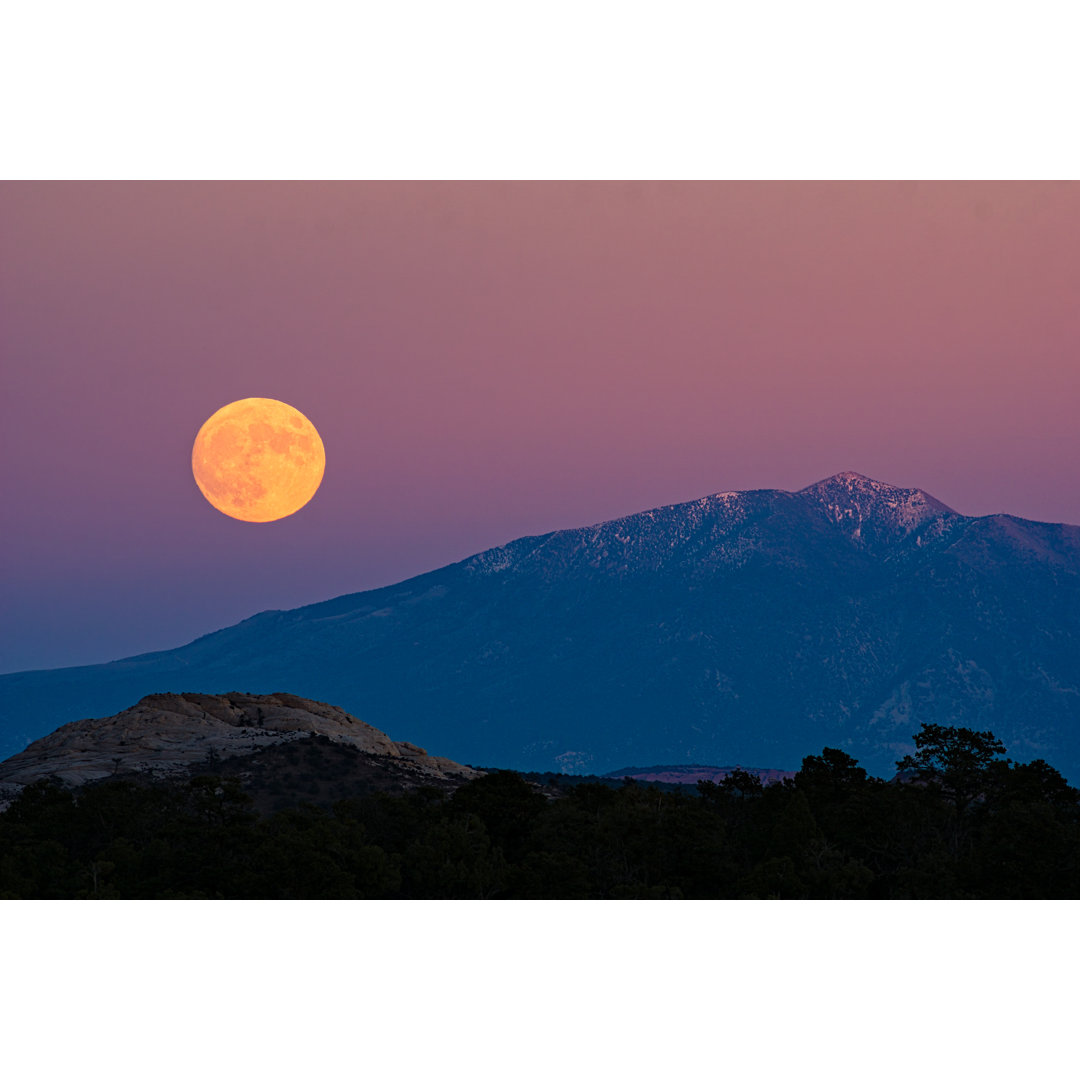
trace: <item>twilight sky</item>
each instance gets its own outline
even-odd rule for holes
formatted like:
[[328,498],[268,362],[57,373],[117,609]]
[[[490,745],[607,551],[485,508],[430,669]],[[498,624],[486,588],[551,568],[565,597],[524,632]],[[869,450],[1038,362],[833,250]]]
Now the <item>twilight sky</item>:
[[[0,671],[92,663],[179,644],[268,608],[286,608],[400,580],[525,534],[578,526],[722,490],[772,487],[793,490],[844,469],[927,491],[959,511],[1080,523],[1080,244],[1080,183],[627,183],[0,183],[0,428],[4,440]],[[224,403],[250,395],[282,399],[304,412],[318,427],[328,455],[324,483],[310,504],[293,517],[260,526],[229,519],[207,505],[190,474],[190,447],[200,424]]]

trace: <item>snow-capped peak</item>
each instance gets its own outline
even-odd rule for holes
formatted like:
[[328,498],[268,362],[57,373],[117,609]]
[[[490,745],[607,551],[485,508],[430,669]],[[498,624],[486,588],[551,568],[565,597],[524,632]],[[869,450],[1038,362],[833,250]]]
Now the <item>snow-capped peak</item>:
[[870,524],[876,532],[883,529],[890,533],[909,534],[931,519],[956,516],[954,511],[919,488],[900,488],[875,480],[853,471],[844,471],[800,490],[796,495],[807,498],[823,510],[830,519],[850,532],[853,539],[861,539],[864,525]]

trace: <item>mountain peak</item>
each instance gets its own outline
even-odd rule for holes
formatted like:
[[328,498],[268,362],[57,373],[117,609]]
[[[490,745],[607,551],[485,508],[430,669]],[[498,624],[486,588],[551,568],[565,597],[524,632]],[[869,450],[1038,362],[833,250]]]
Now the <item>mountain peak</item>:
[[841,484],[859,486],[872,486],[880,483],[860,473],[850,470],[844,470],[820,482],[822,484]]
[[919,488],[903,488],[880,481],[851,470],[844,470],[801,489],[800,494],[817,490],[834,490],[838,489],[878,494],[919,492],[926,496]]
[[842,527],[856,540],[862,540],[864,526],[869,525],[873,531],[905,536],[913,532],[930,520],[959,516],[953,510],[921,489],[896,487],[852,471],[843,471],[796,492],[819,507],[833,521]]

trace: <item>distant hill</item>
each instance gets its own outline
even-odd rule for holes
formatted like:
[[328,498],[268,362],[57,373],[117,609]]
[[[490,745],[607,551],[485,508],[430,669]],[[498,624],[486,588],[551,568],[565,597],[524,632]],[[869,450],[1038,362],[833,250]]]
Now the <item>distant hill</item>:
[[635,767],[615,770],[605,774],[603,779],[631,779],[639,782],[695,785],[702,781],[719,783],[736,772],[744,772],[756,777],[764,784],[776,783],[795,777],[796,771],[739,766],[711,766],[695,765],[661,765],[646,767]]
[[1030,522],[1006,515],[966,518],[918,489],[896,488],[853,473],[842,473],[795,493],[771,490],[721,493],[589,527],[525,538],[396,585],[289,611],[268,611],[180,648],[95,666],[0,676],[0,753],[12,753],[71,719],[114,713],[146,694],[183,691],[268,693],[283,685],[310,699],[335,702],[394,738],[416,739],[464,762],[524,770],[602,773],[636,760],[672,763],[754,761],[783,771],[797,768],[803,755],[829,745],[844,749],[874,774],[890,776],[922,721],[993,730],[1018,760],[1046,757],[1074,781],[1080,778],[1080,527]]

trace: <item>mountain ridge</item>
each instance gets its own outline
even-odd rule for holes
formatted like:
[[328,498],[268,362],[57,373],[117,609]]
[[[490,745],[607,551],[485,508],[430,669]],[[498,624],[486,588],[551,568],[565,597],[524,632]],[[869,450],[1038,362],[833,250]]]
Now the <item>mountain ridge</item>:
[[719,493],[578,528],[523,537],[402,582],[287,610],[269,610],[178,647],[92,666],[0,676],[0,710],[7,745],[82,714],[112,712],[146,693],[192,685],[217,693],[239,685],[263,691],[285,684],[309,699],[336,701],[377,727],[438,745],[457,759],[525,769],[603,773],[627,761],[760,760],[780,769],[797,767],[799,755],[837,744],[883,774],[908,750],[920,720],[995,729],[1021,757],[1049,757],[1080,776],[1080,527],[1028,521],[1008,515],[963,516],[918,488],[897,488],[849,471],[791,493],[770,489]]

